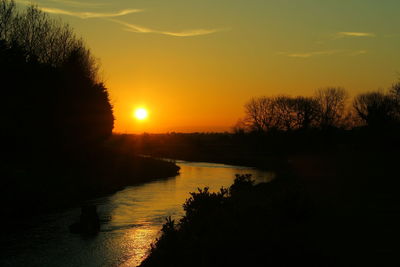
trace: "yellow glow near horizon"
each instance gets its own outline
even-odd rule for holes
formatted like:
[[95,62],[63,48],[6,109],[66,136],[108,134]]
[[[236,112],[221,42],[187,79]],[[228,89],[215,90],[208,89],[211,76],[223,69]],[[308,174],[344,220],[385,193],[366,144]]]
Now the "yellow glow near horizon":
[[144,108],[136,108],[134,112],[134,116],[137,120],[142,121],[147,119],[148,117],[148,111]]

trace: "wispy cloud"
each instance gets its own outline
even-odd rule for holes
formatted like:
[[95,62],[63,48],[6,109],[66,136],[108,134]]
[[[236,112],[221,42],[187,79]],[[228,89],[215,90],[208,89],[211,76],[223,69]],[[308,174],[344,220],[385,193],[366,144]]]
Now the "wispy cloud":
[[335,36],[336,39],[340,38],[351,37],[376,37],[376,34],[367,32],[337,32]]
[[309,58],[317,56],[327,56],[340,54],[350,56],[355,56],[367,54],[369,52],[366,50],[358,50],[354,51],[348,50],[324,50],[322,51],[316,51],[297,53],[283,52],[279,52],[278,55],[283,55],[288,57],[297,58]]
[[177,32],[167,31],[162,31],[149,28],[129,23],[114,19],[109,19],[109,20],[122,25],[126,27],[125,30],[128,31],[138,33],[152,33],[165,35],[177,37],[188,37],[195,36],[206,35],[222,31],[222,29],[197,29],[181,31]]
[[141,26],[124,22],[119,20],[114,19],[110,19],[108,20],[117,23],[126,27],[125,30],[127,31],[139,33],[154,33],[155,31],[151,29]]
[[91,12],[77,12],[60,9],[56,8],[40,7],[40,11],[41,10],[48,13],[53,14],[65,15],[77,17],[82,19],[99,18],[109,18],[122,16],[134,13],[142,12],[142,10],[138,9],[128,9],[122,10],[118,12],[112,13]]
[[[115,23],[125,26],[125,30],[130,32],[139,33],[151,33],[164,35],[178,37],[188,37],[206,35],[211,34],[225,30],[226,29],[195,29],[180,31],[165,31],[153,29],[138,25],[124,22],[113,18],[118,17],[124,16],[129,14],[143,12],[143,9],[125,9],[118,12],[111,13],[99,12],[87,12],[71,11],[64,9],[59,8],[43,7],[39,7],[41,11],[51,14],[66,15],[76,17],[83,19],[100,18],[106,19]],[[82,3],[71,0],[49,0],[53,2],[61,3],[78,6],[98,5],[94,3]],[[18,2],[24,4],[31,4],[26,0],[15,0]]]
[[289,57],[300,58],[309,58],[314,56],[325,55],[331,55],[336,54],[342,52],[339,50],[327,50],[323,51],[315,51],[300,53],[293,53],[281,52],[277,54],[285,55]]
[[174,36],[179,37],[185,37],[196,36],[212,34],[218,32],[222,31],[222,29],[196,29],[192,30],[177,32],[167,32],[169,31],[159,32],[160,33],[166,35]]

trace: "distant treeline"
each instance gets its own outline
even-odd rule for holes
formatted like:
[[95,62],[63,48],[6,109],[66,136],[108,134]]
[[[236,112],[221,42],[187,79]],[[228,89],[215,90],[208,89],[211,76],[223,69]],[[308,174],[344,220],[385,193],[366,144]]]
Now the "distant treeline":
[[282,132],[299,132],[313,130],[324,130],[343,129],[347,130],[362,127],[367,127],[371,130],[378,131],[394,130],[400,128],[400,82],[392,86],[387,92],[379,91],[360,94],[355,97],[349,105],[348,94],[343,88],[329,88],[317,90],[314,96],[310,97],[299,96],[297,97],[286,96],[264,97],[252,98],[245,106],[245,110],[246,116],[234,128],[235,132],[261,132],[265,133]]

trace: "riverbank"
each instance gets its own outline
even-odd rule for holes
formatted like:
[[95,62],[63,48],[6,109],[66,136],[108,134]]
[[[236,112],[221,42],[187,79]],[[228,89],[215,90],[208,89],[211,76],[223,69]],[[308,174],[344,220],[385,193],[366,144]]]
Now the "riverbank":
[[164,226],[161,237],[156,243],[147,260],[141,266],[245,266],[394,266],[399,263],[397,258],[400,216],[400,198],[398,192],[400,182],[397,165],[398,155],[389,153],[366,153],[348,151],[347,153],[317,153],[299,154],[288,156],[290,169],[282,176],[267,184],[252,185],[248,182],[235,182],[230,191],[217,194],[210,194],[204,191],[193,194],[191,199],[185,203],[186,213],[183,219],[178,222],[169,221]]
[[110,141],[105,145],[69,155],[54,155],[46,158],[40,163],[42,154],[36,159],[20,164],[10,165],[12,164],[3,165],[1,169],[4,178],[0,200],[6,204],[2,211],[6,218],[0,224],[12,227],[18,227],[18,223],[38,214],[61,210],[68,207],[79,206],[89,199],[111,194],[128,186],[135,185],[160,179],[164,179],[175,176],[179,173],[179,167],[172,162],[167,162],[157,159],[140,157],[127,146],[122,143],[117,143]]
[[264,170],[283,171],[287,169],[287,154],[273,149],[265,149],[266,145],[263,141],[260,145],[258,136],[254,140],[249,136],[244,137],[247,140],[242,140],[243,137],[227,133],[192,133],[188,134],[180,133],[171,133],[169,134],[145,134],[141,135],[127,134],[119,134],[114,136],[114,140],[128,144],[132,149],[140,154],[147,155],[157,158],[165,158],[195,162],[206,162],[224,164],[239,166],[253,167]]

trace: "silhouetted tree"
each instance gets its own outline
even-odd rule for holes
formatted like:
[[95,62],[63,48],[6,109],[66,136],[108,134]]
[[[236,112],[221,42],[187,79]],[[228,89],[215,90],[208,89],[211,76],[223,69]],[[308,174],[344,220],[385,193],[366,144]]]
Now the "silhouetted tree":
[[16,6],[14,1],[1,0],[0,3],[0,39],[3,40],[8,40],[10,39],[9,35],[12,27],[12,25],[15,20],[15,10]]
[[[77,38],[69,26],[51,18],[35,6],[31,6],[20,12],[15,7],[14,1],[0,0],[0,69],[2,74],[1,89],[4,105],[0,106],[4,130],[0,132],[8,137],[3,140],[13,139],[23,150],[35,144],[47,145],[51,147],[64,146],[72,151],[78,147],[87,146],[98,144],[110,136],[112,132],[114,119],[107,89],[98,76],[98,64],[82,40]],[[19,140],[24,140],[21,145]]]
[[275,117],[274,122],[274,128],[275,128],[282,131],[290,131],[294,129],[295,128],[294,111],[294,101],[295,100],[290,97],[286,96],[278,96],[274,98],[273,97],[272,102],[274,106],[274,114],[271,114]]
[[396,98],[400,98],[400,82],[393,84],[391,88],[390,89],[390,93],[396,97]]
[[246,116],[245,120],[249,126],[251,130],[259,132],[266,132],[275,129],[275,117],[274,115],[275,111],[275,107],[274,102],[271,98],[265,97],[261,97],[259,98],[254,98],[249,101],[245,106],[245,110]]
[[276,97],[266,97],[254,98],[245,105],[246,116],[244,125],[254,131],[262,132],[281,131],[287,132],[290,131],[305,130],[309,129],[317,124],[320,113],[320,108],[316,99],[304,97],[299,97],[293,98],[289,96],[278,96]]
[[70,27],[66,24],[62,24],[60,21],[52,19],[45,13],[41,11],[35,6],[30,6],[23,12],[17,12],[14,1],[1,0],[0,5],[0,38],[6,42],[10,46],[19,45],[24,51],[27,59],[32,58],[42,63],[54,66],[60,66],[65,62],[72,52],[80,49],[84,49],[85,46],[82,40],[77,38]]
[[397,107],[396,99],[392,95],[381,92],[373,92],[369,93],[366,93],[356,96],[353,102],[353,106],[357,114],[360,118],[367,126],[378,129],[383,127],[387,127],[396,123],[398,118],[397,117]]
[[318,104],[318,109],[319,127],[322,129],[327,129],[341,127],[342,121],[345,115],[346,101],[348,97],[346,91],[342,88],[334,88],[330,88],[320,89],[316,91],[315,98]]
[[395,108],[396,118],[399,122],[400,120],[400,82],[396,83],[390,88],[389,94],[390,93],[394,99],[395,103]]
[[300,97],[296,97],[293,101],[293,107],[295,114],[295,128],[302,130],[307,130],[315,126],[318,120],[318,115],[319,106],[317,100],[313,98],[309,97],[305,97],[299,96]]
[[279,96],[274,98],[274,102],[276,106],[275,115],[277,117],[276,122],[276,128],[283,131],[304,130],[308,129],[315,125],[318,117],[318,104],[316,100],[312,98],[302,97],[297,97],[293,98],[288,96]]

